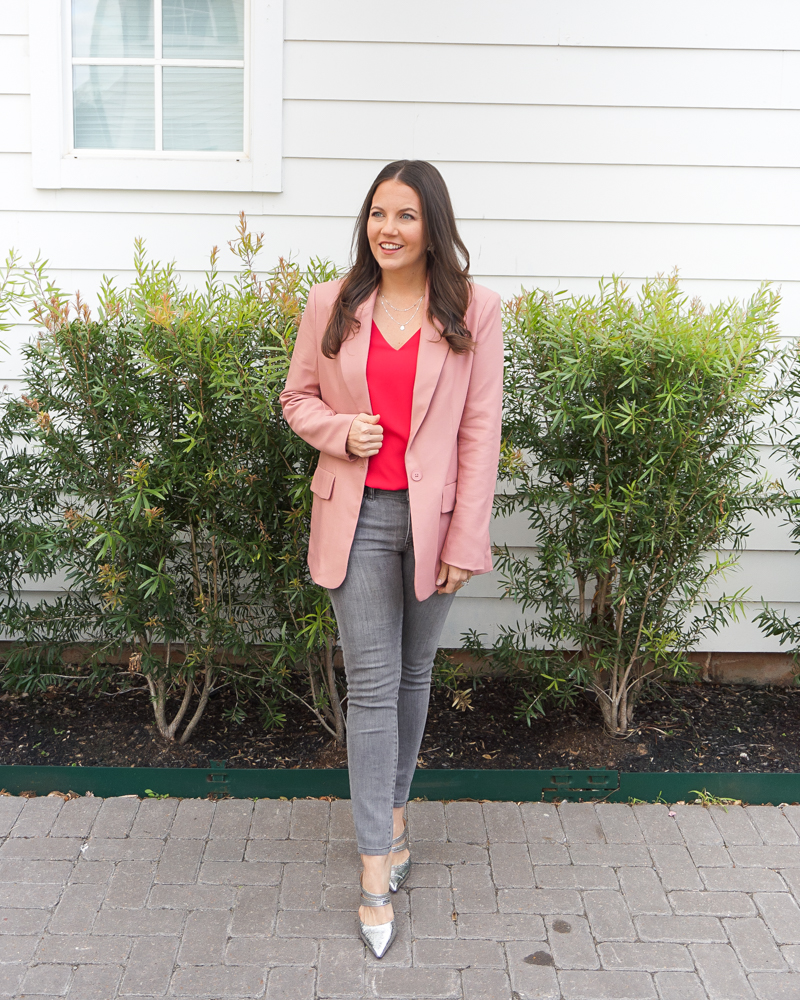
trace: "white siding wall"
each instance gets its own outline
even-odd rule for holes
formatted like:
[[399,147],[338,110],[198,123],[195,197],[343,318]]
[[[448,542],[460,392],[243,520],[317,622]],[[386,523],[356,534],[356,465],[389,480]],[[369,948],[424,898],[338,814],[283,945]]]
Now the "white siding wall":
[[[599,276],[620,272],[633,282],[678,266],[687,290],[710,301],[749,294],[766,278],[782,285],[784,335],[800,335],[800,6],[793,0],[675,0],[667,8],[632,0],[408,0],[401,6],[373,0],[285,0],[284,183],[281,194],[36,190],[31,185],[27,18],[35,0],[0,0],[0,251],[13,245],[30,257],[42,250],[62,286],[90,295],[103,271],[126,276],[135,236],[143,235],[154,258],[173,259],[189,278],[204,268],[209,248],[231,237],[235,213],[244,208],[254,229],[266,231],[265,264],[282,254],[346,261],[352,221],[368,184],[383,162],[404,156],[431,159],[441,168],[449,185],[478,280],[509,296],[522,286],[591,291]],[[759,520],[738,573],[727,581],[728,590],[750,585],[755,608],[762,597],[800,614],[800,566],[782,527]],[[514,607],[497,599],[493,577],[482,577],[457,601],[443,643],[454,646],[462,629],[477,625],[490,634],[514,617]],[[778,649],[745,621],[708,640],[709,649],[736,651]],[[524,547],[528,538],[521,518],[496,523],[494,540]],[[20,373],[14,353],[0,357],[0,380],[10,384]],[[22,326],[6,338],[13,346],[30,333]]]

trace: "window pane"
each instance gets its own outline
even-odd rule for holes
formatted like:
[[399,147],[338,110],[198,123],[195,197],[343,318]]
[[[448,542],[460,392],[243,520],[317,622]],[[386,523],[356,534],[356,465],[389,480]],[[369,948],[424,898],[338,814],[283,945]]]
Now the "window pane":
[[154,110],[154,72],[151,67],[125,66],[74,66],[73,71],[74,134],[75,148],[110,149],[155,149]]
[[244,46],[244,0],[163,0],[163,57],[172,58],[242,59]]
[[154,57],[153,26],[153,0],[72,0],[72,25],[73,57],[113,58],[118,57]]
[[243,151],[243,70],[228,68],[203,68],[163,67],[163,149],[168,150],[222,150]]

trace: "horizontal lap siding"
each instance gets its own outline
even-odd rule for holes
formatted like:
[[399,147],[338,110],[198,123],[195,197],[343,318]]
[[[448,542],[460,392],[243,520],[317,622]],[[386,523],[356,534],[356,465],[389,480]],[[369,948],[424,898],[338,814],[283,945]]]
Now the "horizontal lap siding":
[[[236,212],[245,209],[252,229],[265,231],[265,265],[288,253],[302,261],[313,254],[346,263],[353,218],[370,180],[385,161],[408,156],[434,160],[447,178],[477,279],[509,297],[524,286],[592,293],[600,276],[621,272],[635,289],[646,276],[679,267],[686,292],[710,302],[752,294],[764,279],[782,284],[782,334],[800,335],[800,6],[793,0],[765,0],[754,17],[751,0],[677,0],[668,15],[638,0],[547,2],[524,0],[407,0],[399,23],[395,7],[362,0],[335,5],[319,0],[286,0],[284,92],[284,185],[281,194],[38,190],[31,188],[28,40],[29,3],[0,4],[0,253],[13,244],[28,258],[41,251],[62,287],[92,296],[104,270],[129,280],[134,236],[143,236],[154,259],[173,260],[191,283],[199,281],[211,247],[232,238]],[[800,576],[785,525],[763,517],[756,519],[739,571],[730,575],[723,589],[751,588],[744,619],[707,642],[718,650],[778,649],[751,624],[762,598],[800,614]],[[476,626],[491,637],[517,617],[513,604],[497,599],[497,576],[476,579],[455,604],[442,643],[454,646],[463,630]],[[13,353],[0,357],[0,385],[19,388],[19,346],[31,333],[20,325],[4,336]],[[495,521],[494,541],[522,549],[531,542],[523,516]]]

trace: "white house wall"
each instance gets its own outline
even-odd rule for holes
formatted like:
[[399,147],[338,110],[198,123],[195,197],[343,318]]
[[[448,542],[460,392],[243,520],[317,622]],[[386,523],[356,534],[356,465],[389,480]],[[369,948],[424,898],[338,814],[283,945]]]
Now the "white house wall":
[[[800,14],[796,0],[677,0],[665,8],[635,0],[409,0],[401,6],[369,0],[285,0],[284,129],[283,192],[275,194],[66,190],[36,190],[31,186],[28,18],[36,0],[0,0],[0,252],[13,245],[29,259],[41,251],[61,287],[92,296],[104,271],[128,279],[134,238],[143,235],[153,258],[174,261],[189,281],[198,281],[212,245],[225,246],[240,208],[247,212],[251,228],[265,231],[265,266],[281,255],[326,257],[345,264],[353,220],[366,187],[383,162],[404,156],[434,160],[447,178],[477,279],[509,297],[523,286],[591,292],[600,276],[621,273],[635,286],[645,277],[679,267],[687,292],[710,301],[751,295],[764,279],[782,286],[781,330],[786,337],[800,335]],[[740,567],[724,588],[751,587],[744,620],[705,642],[708,649],[735,651],[778,649],[749,622],[764,598],[800,616],[800,571],[786,529],[773,519],[757,518]],[[456,646],[460,632],[474,626],[491,636],[515,618],[514,606],[499,600],[493,575],[475,581],[455,605],[442,643]],[[22,325],[5,336],[12,354],[0,356],[0,383],[14,386],[20,374],[17,347],[31,332]],[[495,522],[494,540],[521,548],[531,543],[521,516]]]

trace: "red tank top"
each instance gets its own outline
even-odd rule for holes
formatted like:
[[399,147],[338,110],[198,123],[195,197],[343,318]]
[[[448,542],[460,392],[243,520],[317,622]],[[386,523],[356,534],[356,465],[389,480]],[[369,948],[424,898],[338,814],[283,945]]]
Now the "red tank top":
[[398,351],[389,344],[373,320],[366,372],[372,412],[380,415],[380,424],[384,430],[383,442],[379,453],[369,459],[366,485],[373,488],[392,490],[404,489],[408,487],[405,457],[410,431],[413,393],[420,337],[419,329]]

